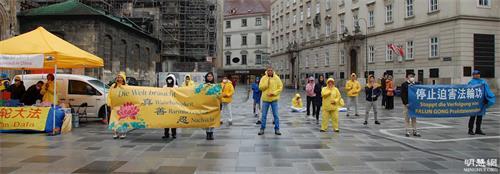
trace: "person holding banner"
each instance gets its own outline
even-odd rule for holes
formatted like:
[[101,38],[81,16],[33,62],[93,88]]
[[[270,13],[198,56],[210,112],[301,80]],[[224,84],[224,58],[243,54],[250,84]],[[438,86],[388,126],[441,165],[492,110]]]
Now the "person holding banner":
[[389,74],[387,79],[386,80],[386,102],[385,109],[391,110],[394,109],[394,93],[395,89],[393,80],[393,76],[390,74]]
[[259,112],[261,108],[261,99],[262,91],[260,91],[259,87],[260,77],[256,77],[255,81],[252,85],[253,97],[254,102],[253,103],[253,112],[257,120],[256,124],[261,124],[261,121],[259,117]]
[[190,74],[186,74],[185,76],[184,83],[183,82],[182,87],[193,87],[195,85],[194,82],[194,80],[193,82]]
[[[200,85],[203,85],[203,88],[208,88],[214,85],[216,85],[215,83],[214,76],[212,72],[208,72],[205,76],[205,83]],[[206,128],[206,140],[214,140],[214,132],[215,128],[213,127],[208,127],[210,128]]]
[[368,83],[366,87],[365,86],[365,91],[367,104],[365,116],[365,120],[363,124],[363,125],[367,125],[368,123],[369,111],[373,108],[374,117],[375,121],[374,123],[378,125],[380,123],[377,118],[377,108],[376,103],[377,99],[380,95],[382,92],[379,84],[375,82],[375,77],[372,75],[371,74],[368,78]]
[[[120,72],[116,77],[115,79],[115,83],[111,85],[111,86],[108,93],[112,93],[112,91],[117,90],[119,90],[122,86],[126,86],[127,85],[126,80],[126,76],[124,72]],[[113,130],[113,139],[118,139],[118,138],[122,139],[126,138],[126,134],[127,130],[120,130],[119,131],[118,126],[110,128]],[[109,106],[112,106],[112,101],[110,97],[112,96],[108,95],[107,102]],[[117,123],[116,125],[118,125]]]
[[338,89],[335,87],[333,78],[328,78],[327,82],[327,86],[322,88],[321,97],[322,95],[322,104],[323,108],[322,111],[323,115],[322,116],[322,120],[320,132],[326,132],[328,128],[329,120],[331,120],[332,124],[332,126],[335,132],[339,132],[338,118],[339,110],[340,107],[344,106],[344,102]]
[[[166,85],[163,86],[163,88],[178,88],[177,83],[175,76],[176,75],[170,74],[169,74],[166,79]],[[170,133],[170,129],[172,133],[172,138],[175,139],[176,139],[176,135],[177,133],[176,128],[164,128],[164,137],[163,135],[162,139],[168,139],[170,136],[169,131]]]
[[[405,119],[405,128],[406,132],[405,137],[409,137],[411,133],[414,136],[419,137],[421,136],[419,132],[417,130],[417,122],[416,117],[410,117],[408,113],[409,111],[409,102],[412,102],[408,100],[408,91],[409,87],[417,84],[417,82],[415,82],[415,74],[411,72],[408,72],[406,76],[406,80],[401,86],[401,97],[403,105],[403,115]],[[412,133],[410,130],[410,123],[411,121]]]
[[54,86],[57,84],[54,82],[55,76],[52,74],[48,74],[47,77],[47,82],[43,85],[40,93],[43,95],[42,102],[47,102],[53,104],[57,104],[57,95],[55,101],[54,100]]
[[[478,70],[474,70],[473,73],[473,79],[471,79],[468,83],[468,85],[473,85],[482,84],[484,88],[484,93],[485,97],[484,104],[485,109],[491,106],[495,103],[495,96],[493,92],[491,90],[488,84],[485,80],[480,78],[480,71]],[[485,134],[481,129],[482,119],[482,115],[476,115],[470,117],[468,125],[468,134],[471,135],[479,134],[480,135],[485,135]],[[474,127],[474,122],[476,123],[476,127],[475,132],[473,131]]]
[[231,81],[227,78],[229,77],[224,77],[221,84],[222,88],[222,107],[223,117],[225,118],[221,118],[221,125],[228,116],[228,125],[231,126],[232,124],[232,114],[231,107],[232,97],[234,93],[234,88]]
[[345,90],[347,91],[348,99],[347,113],[346,116],[348,117],[352,106],[354,105],[355,112],[355,116],[359,116],[358,111],[357,102],[357,98],[359,95],[360,90],[361,92],[361,86],[359,82],[357,80],[357,75],[354,73],[352,73],[349,82],[348,80],[345,86]]
[[276,135],[282,135],[281,131],[280,133],[278,110],[278,102],[281,93],[283,89],[283,84],[279,76],[274,73],[272,67],[268,67],[266,71],[266,75],[263,76],[259,84],[259,88],[262,92],[263,107],[262,114],[262,121],[261,128],[258,135],[263,135],[266,127],[267,113],[270,106],[274,117],[274,127]]

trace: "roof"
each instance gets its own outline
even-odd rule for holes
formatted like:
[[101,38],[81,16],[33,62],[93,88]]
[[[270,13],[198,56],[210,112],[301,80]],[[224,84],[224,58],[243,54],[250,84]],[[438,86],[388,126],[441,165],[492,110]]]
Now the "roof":
[[271,1],[272,0],[224,0],[224,16],[229,16],[246,15],[257,14],[266,13],[270,13]]
[[144,32],[141,27],[140,27],[127,18],[122,18],[114,16],[107,14],[103,11],[99,10],[87,5],[82,3],[77,0],[67,0],[67,1],[50,5],[28,10],[20,13],[19,16],[23,17],[48,16],[88,16],[86,15],[95,16],[101,16],[111,20],[146,35],[151,36]]

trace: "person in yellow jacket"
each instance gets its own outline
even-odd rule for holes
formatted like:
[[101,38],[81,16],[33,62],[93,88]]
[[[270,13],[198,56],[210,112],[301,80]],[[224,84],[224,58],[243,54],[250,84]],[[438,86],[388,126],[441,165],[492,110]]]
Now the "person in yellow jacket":
[[186,74],[185,77],[184,81],[181,86],[182,87],[194,87],[195,85],[194,81],[193,81],[191,76],[190,74]]
[[335,86],[334,83],[334,79],[330,77],[327,81],[327,86],[322,88],[321,94],[322,98],[322,115],[321,132],[326,132],[328,128],[329,120],[333,121],[332,122],[332,125],[335,132],[339,132],[338,117],[339,112],[339,108],[343,106],[344,104],[343,100],[339,91]]
[[261,128],[258,135],[263,135],[266,127],[267,113],[270,106],[273,111],[275,135],[282,135],[280,131],[279,123],[278,108],[278,102],[281,93],[283,89],[283,85],[281,80],[278,75],[274,74],[272,67],[268,67],[266,70],[266,74],[262,77],[259,83],[259,88],[262,92],[262,113]]
[[[115,90],[120,90],[122,87],[127,85],[126,80],[126,76],[124,72],[120,72],[116,77],[115,79],[115,83],[111,85],[110,90],[109,88],[108,94],[112,93]],[[119,130],[119,124],[113,124],[117,126],[109,128],[113,130],[113,139],[117,139],[118,138],[123,139],[127,136],[126,135],[127,130]],[[107,98],[107,102],[108,106],[112,106],[112,102],[110,95],[108,95]],[[109,119],[113,121],[117,119],[118,118],[111,118]]]
[[347,115],[345,116],[349,116],[350,110],[351,112],[351,107],[354,106],[355,112],[355,116],[359,116],[358,111],[357,103],[358,103],[357,99],[361,90],[362,89],[360,84],[357,79],[357,75],[354,73],[352,73],[350,79],[351,80],[348,80],[345,86],[345,89],[347,93],[348,99],[347,111]]
[[293,112],[305,112],[306,110],[307,109],[303,107],[303,105],[301,97],[299,93],[296,93],[294,98],[292,98],[291,103],[292,103],[291,110]]
[[55,80],[55,76],[52,74],[48,74],[46,78],[47,78],[47,82],[43,85],[41,90],[40,93],[43,97],[42,98],[42,102],[48,102],[52,104],[57,104],[58,98],[57,100],[57,96],[54,98],[55,93],[54,88],[55,85],[57,85],[54,80]]
[[[232,99],[234,92],[234,88],[231,81],[227,78],[229,77],[224,77],[221,84],[222,90],[222,112],[221,125],[226,119],[228,120],[228,124],[231,125],[232,125],[232,116],[231,105]],[[230,118],[227,119],[227,117],[228,117]]]

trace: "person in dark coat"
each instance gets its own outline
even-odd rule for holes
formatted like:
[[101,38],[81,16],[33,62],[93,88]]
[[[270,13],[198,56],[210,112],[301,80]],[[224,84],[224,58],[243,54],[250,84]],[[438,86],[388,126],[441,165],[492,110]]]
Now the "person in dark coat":
[[35,104],[37,100],[39,100],[41,101],[43,96],[40,93],[42,87],[44,83],[42,82],[44,81],[38,81],[37,83],[29,87],[27,91],[24,94],[21,100],[22,104],[23,102],[25,106],[26,105],[30,106]]
[[16,76],[14,80],[15,81],[13,85],[10,86],[8,90],[11,92],[11,99],[14,100],[21,100],[24,95],[25,91],[25,87],[23,82],[19,76]]
[[[481,78],[480,71],[478,70],[474,70],[473,73],[473,77],[474,78],[469,81],[468,85],[475,85],[480,84],[484,85],[484,95],[485,97],[484,104],[486,108],[493,106],[496,100],[496,98],[494,94],[491,90],[486,80],[482,79]],[[481,128],[482,120],[483,115],[475,115],[470,117],[468,127],[469,129],[468,134],[471,135],[485,135]],[[474,123],[476,123],[476,127],[475,132],[473,131],[474,127]]]
[[366,100],[367,102],[365,116],[365,120],[363,124],[363,125],[367,125],[368,123],[369,111],[373,108],[374,117],[375,121],[374,123],[378,125],[380,124],[380,123],[377,118],[377,106],[376,102],[382,91],[379,84],[377,84],[374,76],[372,75],[370,75],[368,79],[368,83],[365,88]]
[[316,119],[316,123],[319,124],[319,115],[321,108],[322,104],[322,100],[321,91],[323,87],[326,87],[325,79],[323,75],[320,75],[318,81],[318,82],[314,87],[314,92],[316,95],[313,107],[313,115],[315,115]]
[[387,98],[386,83],[387,75],[388,75],[386,71],[385,73],[384,71],[383,76],[380,80],[381,87],[382,93],[382,106],[386,106]]
[[[401,86],[401,97],[403,105],[403,115],[405,118],[405,126],[406,132],[405,137],[409,137],[412,132],[413,136],[419,137],[421,136],[419,132],[417,132],[417,122],[416,117],[409,117],[408,113],[409,111],[408,112],[409,103],[412,102],[408,100],[408,88],[411,86],[418,84],[415,80],[415,74],[410,72],[406,75],[407,81],[404,82]],[[411,133],[410,130],[410,123],[413,130]]]

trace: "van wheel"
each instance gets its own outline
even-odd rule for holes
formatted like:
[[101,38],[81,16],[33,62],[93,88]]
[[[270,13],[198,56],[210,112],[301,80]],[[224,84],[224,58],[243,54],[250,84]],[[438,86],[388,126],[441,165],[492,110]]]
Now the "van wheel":
[[[108,124],[110,119],[111,111],[110,107],[104,106],[102,106],[99,110],[99,119],[100,117],[103,121],[103,123]],[[106,116],[106,112],[105,107],[107,107],[107,118]]]

